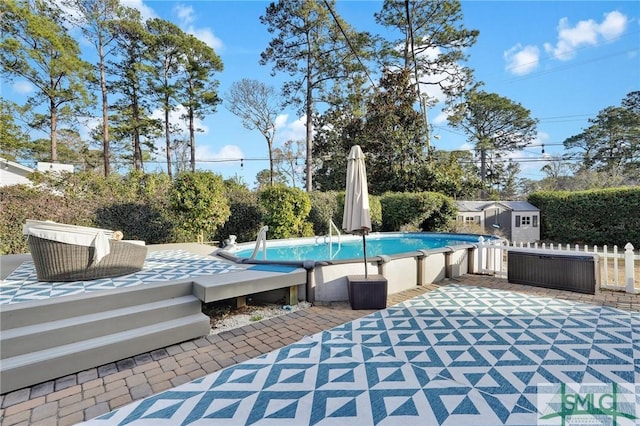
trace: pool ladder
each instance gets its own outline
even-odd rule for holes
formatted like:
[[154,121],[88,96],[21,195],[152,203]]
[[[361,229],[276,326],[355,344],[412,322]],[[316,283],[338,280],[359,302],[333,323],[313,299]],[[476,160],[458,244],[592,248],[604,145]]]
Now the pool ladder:
[[[340,232],[338,228],[332,220],[330,220],[329,223],[329,249],[330,259],[332,259],[337,255],[341,248],[341,236]],[[334,254],[333,249],[333,236],[332,231],[335,230],[337,237],[338,243],[338,247]]]
[[268,226],[263,226],[259,231],[257,235],[256,242],[254,249],[250,257],[251,261],[255,259],[260,248],[261,244],[263,248],[263,260],[265,260],[267,255],[266,240],[266,235],[268,230]]

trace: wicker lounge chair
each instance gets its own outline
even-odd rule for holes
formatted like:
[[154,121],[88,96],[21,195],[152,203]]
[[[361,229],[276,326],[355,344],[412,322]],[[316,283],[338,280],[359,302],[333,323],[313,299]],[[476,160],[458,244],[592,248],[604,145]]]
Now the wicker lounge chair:
[[109,230],[60,224],[54,222],[34,221],[28,220],[22,232],[28,236],[28,245],[35,265],[38,281],[69,281],[90,280],[123,275],[140,271],[143,267],[147,252],[147,248],[142,241],[119,241],[114,239],[114,232]]

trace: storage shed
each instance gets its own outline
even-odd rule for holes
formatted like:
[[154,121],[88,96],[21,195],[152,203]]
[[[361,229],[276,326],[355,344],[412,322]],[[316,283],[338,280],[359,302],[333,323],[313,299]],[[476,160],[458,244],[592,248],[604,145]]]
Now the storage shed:
[[535,242],[540,240],[540,209],[525,201],[457,201],[458,214],[457,219],[460,223],[480,225],[487,233],[494,234],[497,230],[510,241],[518,243]]

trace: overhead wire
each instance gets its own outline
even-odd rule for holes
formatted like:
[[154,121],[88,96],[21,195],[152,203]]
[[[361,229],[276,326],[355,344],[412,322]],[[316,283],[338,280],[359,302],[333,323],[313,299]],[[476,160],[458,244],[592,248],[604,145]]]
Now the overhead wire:
[[349,48],[361,66],[363,71],[371,83],[374,89],[377,89],[377,85],[373,80],[368,72],[367,68],[362,61],[359,55],[354,48],[350,40],[334,12],[332,7],[330,5],[327,0],[323,0],[323,1],[330,13],[334,21],[338,27],[346,42]]

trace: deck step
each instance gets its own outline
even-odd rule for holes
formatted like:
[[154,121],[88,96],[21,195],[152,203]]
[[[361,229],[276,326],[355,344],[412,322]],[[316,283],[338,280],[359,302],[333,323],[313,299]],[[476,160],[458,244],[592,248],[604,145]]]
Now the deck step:
[[193,294],[193,283],[190,279],[177,282],[164,282],[126,287],[95,292],[34,301],[3,305],[0,311],[0,323],[3,331],[9,329],[31,325],[37,325],[42,323],[91,314],[96,312],[129,307],[133,307],[152,302],[185,296]]
[[210,332],[210,320],[202,311],[201,301],[193,294],[193,282],[188,280],[176,281],[106,290],[93,293],[55,298],[46,300],[4,305],[0,313],[0,393],[5,393],[77,372],[206,335]]
[[201,313],[194,314],[110,334],[3,359],[0,365],[0,393],[4,393],[112,362],[208,334],[210,326],[208,317]]
[[196,313],[201,310],[201,301],[194,296],[190,295],[167,299],[132,307],[131,306],[105,311],[100,311],[90,314],[11,329],[3,330],[0,339],[0,358],[4,359],[39,351],[96,337],[127,330],[133,327],[140,327]]

